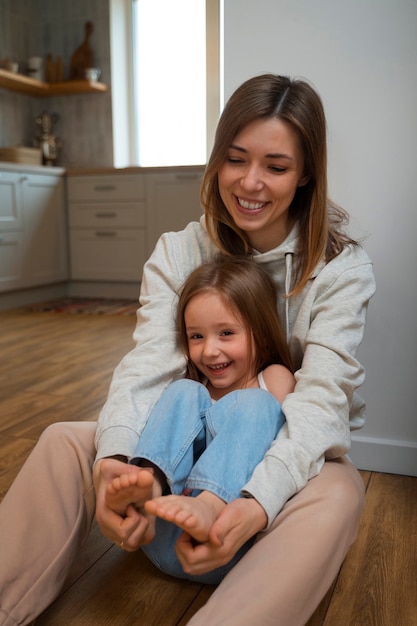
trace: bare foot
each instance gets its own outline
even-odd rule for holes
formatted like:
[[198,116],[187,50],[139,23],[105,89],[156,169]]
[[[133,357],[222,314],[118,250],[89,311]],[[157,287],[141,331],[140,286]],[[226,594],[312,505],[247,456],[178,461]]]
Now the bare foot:
[[108,506],[114,511],[122,515],[124,515],[128,506],[132,503],[138,510],[142,510],[145,502],[155,496],[160,496],[162,491],[152,472],[147,469],[137,468],[138,472],[131,472],[123,474],[113,479],[107,487],[105,499]]
[[197,542],[204,542],[208,540],[211,527],[221,511],[226,504],[222,499],[212,493],[207,491],[203,491],[196,497],[191,497],[180,495],[172,495],[157,497],[146,501],[144,505],[145,510],[150,514],[159,517],[175,524],[190,534]]

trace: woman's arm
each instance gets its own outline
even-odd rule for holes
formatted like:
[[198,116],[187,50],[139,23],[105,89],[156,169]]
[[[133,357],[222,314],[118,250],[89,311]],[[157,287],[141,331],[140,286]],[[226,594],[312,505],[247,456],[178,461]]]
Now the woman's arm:
[[134,454],[138,440],[153,405],[167,385],[174,379],[183,376],[186,361],[176,344],[175,323],[177,291],[190,272],[199,264],[207,259],[213,250],[205,231],[199,223],[192,223],[185,230],[178,233],[169,233],[162,236],[144,269],[137,323],[134,335],[136,346],[121,362],[114,373],[107,401],[100,415],[96,435],[97,456],[94,471],[94,483],[96,494],[96,517],[103,534],[117,543],[124,542],[125,549],[134,550],[146,541],[147,519],[132,506],[126,512],[126,516],[122,517],[108,507],[105,498],[107,485],[116,476],[131,470],[138,470],[135,466],[126,465],[126,461]]
[[222,511],[210,530],[210,541],[198,545],[185,531],[181,534],[176,544],[176,553],[185,572],[194,575],[202,574],[228,563],[244,543],[254,535],[265,528],[267,524],[267,517],[265,511],[255,499],[239,498],[229,503]]
[[270,524],[287,500],[304,487],[308,480],[319,473],[326,458],[334,458],[345,455],[350,447],[350,414],[354,401],[355,390],[364,382],[364,369],[355,356],[363,337],[368,303],[375,290],[375,284],[372,265],[365,252],[359,248],[348,249],[324,267],[304,293],[293,321],[290,347],[295,361],[302,362],[295,374],[296,384],[294,391],[287,396],[283,403],[283,410],[287,420],[277,438],[243,490],[252,494],[265,510]]
[[119,455],[129,458],[133,455],[140,435],[153,405],[167,385],[173,380],[182,376],[185,370],[185,360],[176,343],[175,320],[178,289],[191,271],[209,256],[212,249],[205,232],[199,223],[191,223],[185,230],[178,233],[167,233],[161,237],[151,257],[145,265],[141,287],[140,304],[137,315],[137,324],[134,334],[135,348],[123,358],[113,374],[107,401],[99,417],[96,437],[97,459]]

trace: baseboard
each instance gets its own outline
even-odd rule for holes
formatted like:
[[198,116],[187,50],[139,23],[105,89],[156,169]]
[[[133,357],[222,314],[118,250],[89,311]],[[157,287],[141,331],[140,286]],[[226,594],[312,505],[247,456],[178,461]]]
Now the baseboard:
[[128,298],[138,300],[140,289],[140,282],[134,283],[112,282],[75,281],[71,281],[68,285],[67,295],[71,297],[91,297],[114,298]]
[[67,296],[67,282],[57,284],[19,290],[20,291],[8,292],[0,294],[0,310],[7,310],[17,308],[44,301],[61,298]]
[[358,434],[352,434],[352,447],[349,455],[355,465],[358,469],[413,476],[417,476],[417,442],[411,442],[386,439],[366,437]]
[[127,298],[138,301],[140,289],[140,282],[134,283],[72,281],[56,284],[43,286],[35,288],[29,288],[10,292],[0,293],[0,310],[7,310],[41,302],[56,299],[63,297],[85,297],[92,298],[96,297],[109,298]]

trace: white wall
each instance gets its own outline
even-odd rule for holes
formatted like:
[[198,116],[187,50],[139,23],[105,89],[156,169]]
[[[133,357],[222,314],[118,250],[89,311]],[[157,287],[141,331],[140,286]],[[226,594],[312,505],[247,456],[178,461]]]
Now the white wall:
[[329,130],[329,168],[330,192],[333,198],[350,212],[354,236],[366,237],[364,244],[374,261],[378,292],[371,302],[365,339],[359,351],[368,375],[361,392],[368,404],[368,422],[354,437],[352,456],[358,468],[417,475],[417,278],[417,3],[413,0],[266,0],[224,0],[224,78],[226,99],[243,80],[260,73],[269,72],[307,78],[321,94],[326,111]]

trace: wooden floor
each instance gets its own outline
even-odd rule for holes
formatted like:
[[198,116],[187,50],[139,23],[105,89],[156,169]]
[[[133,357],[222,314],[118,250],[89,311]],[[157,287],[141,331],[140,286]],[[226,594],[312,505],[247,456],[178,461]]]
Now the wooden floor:
[[[105,399],[112,371],[122,356],[132,347],[133,317],[39,313],[16,310],[0,313],[0,498],[4,494],[44,428],[52,422],[66,420],[95,420]],[[366,507],[357,541],[348,555],[333,586],[309,622],[307,626],[417,626],[417,478],[366,472],[361,472],[366,488]],[[36,626],[130,626],[137,623],[146,626],[184,626],[189,618],[210,595],[212,588],[168,578],[157,571],[140,553],[128,554],[106,541],[96,529],[76,564],[63,594],[36,622]]]

